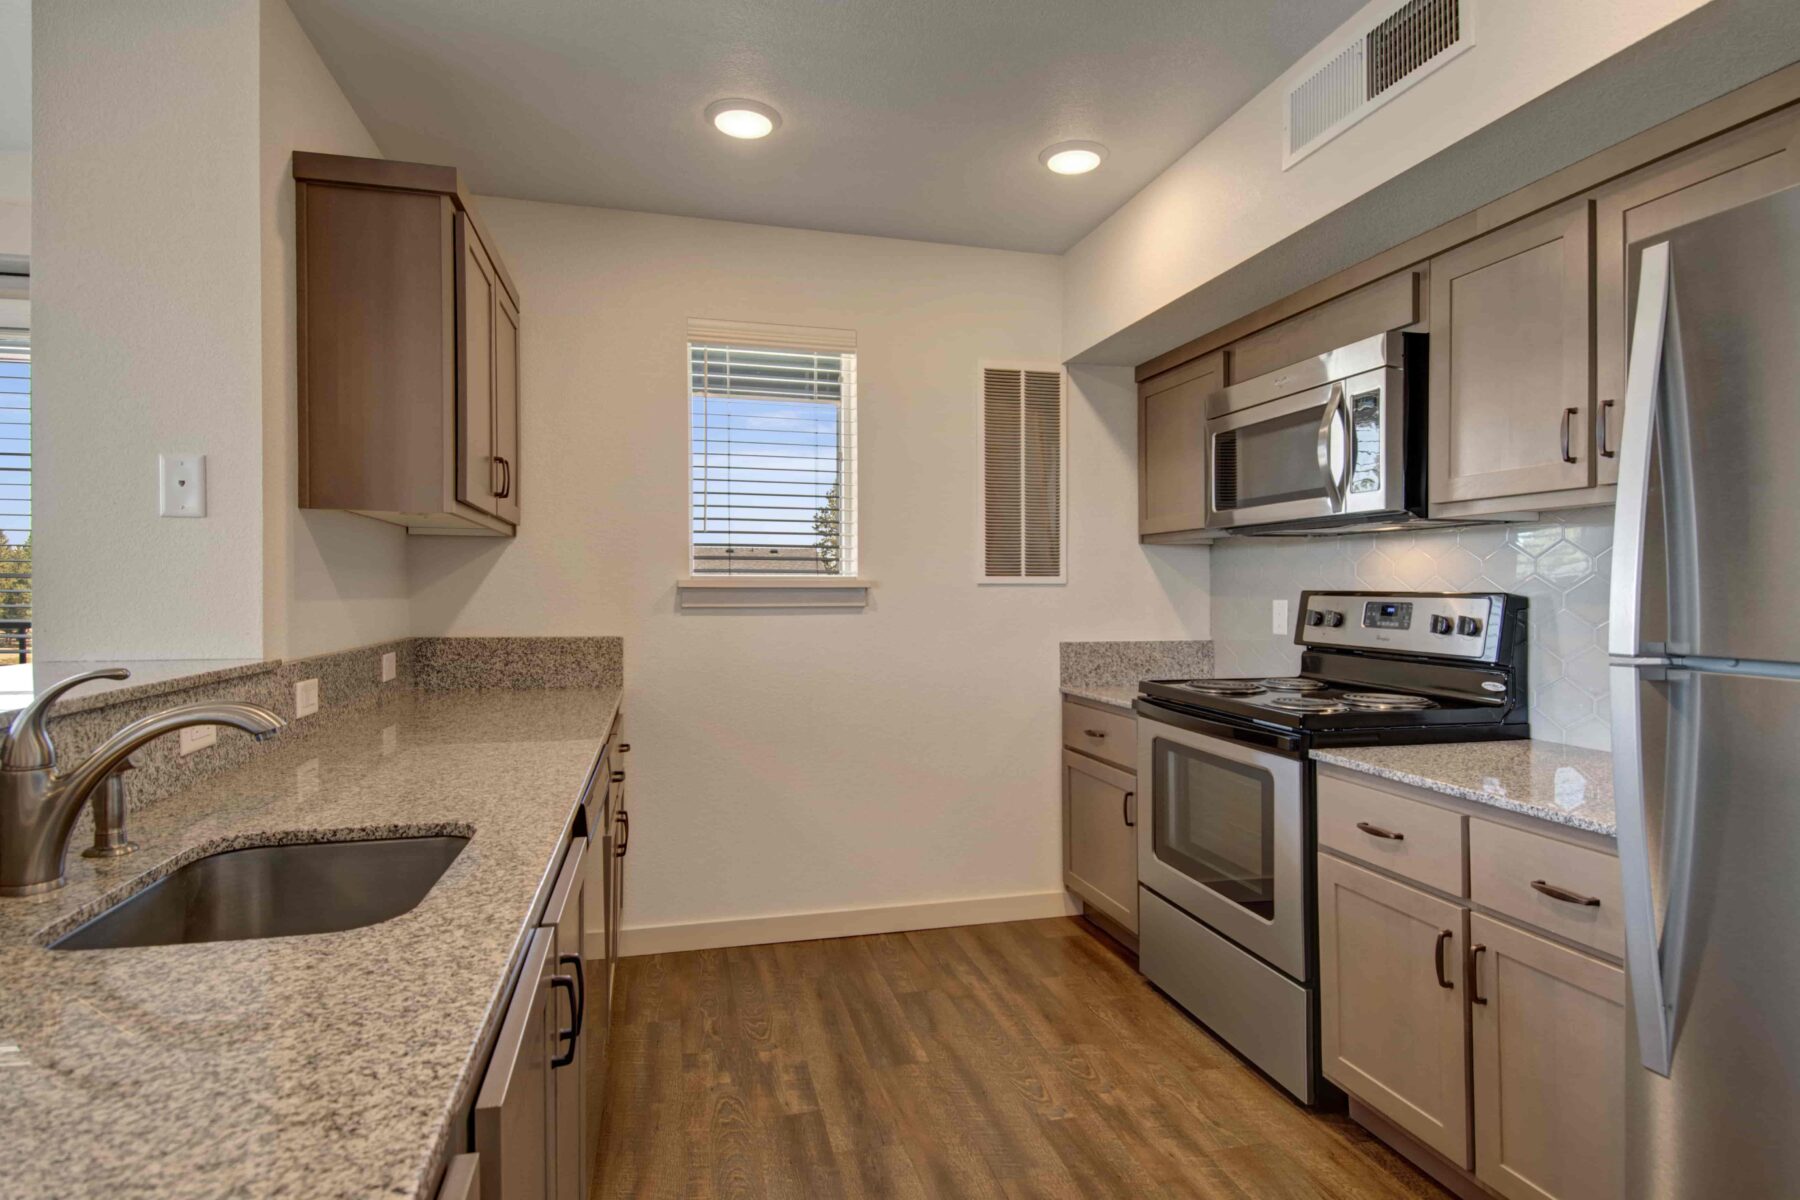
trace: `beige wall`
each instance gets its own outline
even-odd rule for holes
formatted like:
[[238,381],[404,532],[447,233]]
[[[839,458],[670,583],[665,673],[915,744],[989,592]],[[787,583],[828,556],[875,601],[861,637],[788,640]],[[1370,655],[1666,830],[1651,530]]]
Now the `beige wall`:
[[[86,0],[78,4],[37,3],[33,15],[33,259],[36,600],[40,657],[61,659],[254,656],[262,653],[262,404],[257,5],[243,0]],[[201,452],[208,457],[209,512],[205,519],[162,519],[157,514],[157,452]]]
[[21,150],[15,151],[0,150],[0,255],[28,256],[30,251],[30,152]]
[[1700,6],[1705,0],[1486,0],[1476,9],[1476,46],[1289,170],[1281,170],[1285,91],[1318,65],[1304,60],[1271,84],[1075,246],[1065,256],[1066,307],[1061,345],[1063,358],[1072,359],[1269,247]]
[[298,435],[297,431],[295,189],[291,174],[291,154],[296,149],[379,157],[379,150],[283,0],[261,0],[261,160],[264,515],[264,650],[270,657],[299,657],[406,636],[411,631],[403,529],[348,513],[297,508]]
[[[1141,548],[1135,541],[1135,402],[1124,371],[1082,371],[1070,403],[1070,583],[1061,587],[980,587],[975,584],[976,365],[983,358],[1055,360],[1061,306],[1056,258],[487,198],[479,201],[523,293],[522,533],[514,542],[410,540],[416,634],[615,633],[625,636],[633,781],[633,926],[1022,894],[1059,908],[1057,641],[1064,639],[1205,636],[1207,555],[1199,548]],[[867,611],[680,613],[674,583],[687,569],[685,321],[694,316],[856,329],[859,339],[862,568],[876,582]]]

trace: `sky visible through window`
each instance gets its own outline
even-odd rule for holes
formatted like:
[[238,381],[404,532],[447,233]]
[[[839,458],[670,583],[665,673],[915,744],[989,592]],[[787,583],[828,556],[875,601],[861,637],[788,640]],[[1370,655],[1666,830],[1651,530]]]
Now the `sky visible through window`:
[[0,538],[0,627],[0,665],[20,662],[26,642],[16,622],[29,621],[31,614],[31,486],[30,357],[28,341],[17,331],[0,330]]
[[847,444],[842,414],[843,362],[842,355],[695,346],[691,349],[692,385],[690,395],[693,571],[698,574],[758,573],[835,574],[843,567],[845,495],[844,460]]

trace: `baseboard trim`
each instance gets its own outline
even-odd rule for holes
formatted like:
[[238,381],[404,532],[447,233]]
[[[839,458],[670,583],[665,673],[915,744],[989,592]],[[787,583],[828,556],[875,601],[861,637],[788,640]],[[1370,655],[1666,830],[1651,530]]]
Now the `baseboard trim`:
[[1074,915],[1079,907],[1065,891],[1059,890],[902,905],[784,914],[738,919],[622,928],[619,953],[624,957],[661,953],[734,947]]

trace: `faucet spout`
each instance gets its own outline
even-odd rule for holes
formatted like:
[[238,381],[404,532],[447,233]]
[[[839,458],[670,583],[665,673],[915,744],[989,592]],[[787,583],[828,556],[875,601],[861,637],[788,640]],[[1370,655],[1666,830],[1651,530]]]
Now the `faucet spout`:
[[264,707],[244,702],[187,705],[148,715],[119,729],[75,768],[59,776],[50,767],[0,768],[0,896],[28,895],[60,887],[65,881],[63,866],[67,845],[80,810],[91,794],[128,756],[154,738],[194,725],[223,725],[240,729],[260,741],[275,736],[286,725],[282,718]]

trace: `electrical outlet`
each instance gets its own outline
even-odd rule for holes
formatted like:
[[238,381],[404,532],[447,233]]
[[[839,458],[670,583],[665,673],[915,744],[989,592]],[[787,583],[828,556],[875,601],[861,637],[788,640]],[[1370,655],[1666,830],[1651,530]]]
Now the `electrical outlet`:
[[179,734],[179,752],[181,756],[186,756],[216,744],[217,740],[218,727],[213,725],[184,727]]
[[199,518],[206,516],[206,479],[205,456],[197,454],[162,454],[158,456],[159,472],[159,515],[165,517]]
[[1272,603],[1272,633],[1283,634],[1291,632],[1289,620],[1289,602],[1285,599],[1275,599]]
[[397,664],[395,652],[386,652],[381,655],[380,666],[380,682],[386,682],[394,680],[397,674]]
[[295,683],[295,713],[297,718],[303,717],[317,713],[319,706],[319,682],[316,678]]

